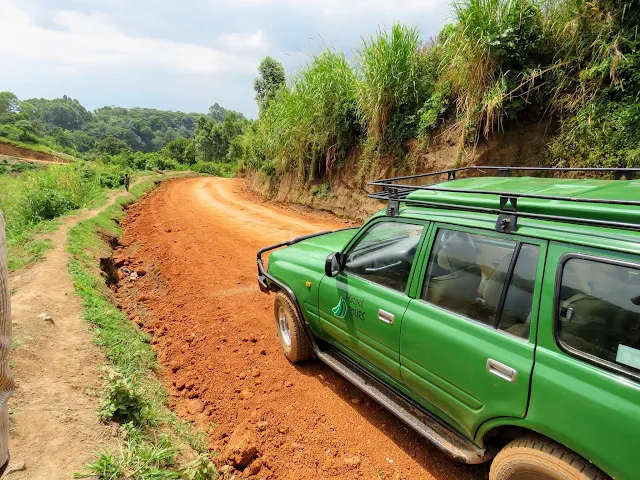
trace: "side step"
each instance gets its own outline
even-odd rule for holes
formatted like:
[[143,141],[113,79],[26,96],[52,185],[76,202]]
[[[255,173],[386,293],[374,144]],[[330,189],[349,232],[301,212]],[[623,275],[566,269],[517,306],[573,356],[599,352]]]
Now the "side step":
[[343,354],[333,349],[323,352],[316,352],[318,358],[367,394],[440,449],[456,460],[470,464],[478,464],[490,460],[495,454],[479,447],[447,426],[441,421],[431,414],[400,393],[383,383]]

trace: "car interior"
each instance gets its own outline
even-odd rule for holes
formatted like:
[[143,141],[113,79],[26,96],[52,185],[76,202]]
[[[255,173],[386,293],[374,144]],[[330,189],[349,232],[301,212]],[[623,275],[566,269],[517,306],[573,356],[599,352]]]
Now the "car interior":
[[566,261],[562,275],[559,310],[560,324],[560,338],[568,346],[611,362],[616,362],[619,345],[640,349],[640,275],[637,270],[619,265],[583,259],[573,258]]

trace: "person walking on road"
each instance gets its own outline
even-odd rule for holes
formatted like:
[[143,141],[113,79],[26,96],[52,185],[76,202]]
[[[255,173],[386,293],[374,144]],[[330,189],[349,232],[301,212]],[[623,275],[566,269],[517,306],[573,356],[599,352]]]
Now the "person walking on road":
[[127,173],[125,173],[124,178],[124,185],[127,192],[129,191],[130,179],[129,174]]
[[6,247],[5,226],[3,215],[0,209],[0,477],[4,474],[9,462],[8,434],[9,428],[7,401],[13,392],[15,385],[9,370],[9,359],[12,344],[11,337],[11,318],[10,298],[8,280],[7,255]]

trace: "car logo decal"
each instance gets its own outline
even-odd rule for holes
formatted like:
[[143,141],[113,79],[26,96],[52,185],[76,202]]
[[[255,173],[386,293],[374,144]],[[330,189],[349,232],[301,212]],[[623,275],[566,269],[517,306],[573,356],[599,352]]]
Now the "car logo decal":
[[339,302],[332,310],[333,314],[338,318],[344,318],[347,312],[347,305],[345,301],[342,297],[340,297]]

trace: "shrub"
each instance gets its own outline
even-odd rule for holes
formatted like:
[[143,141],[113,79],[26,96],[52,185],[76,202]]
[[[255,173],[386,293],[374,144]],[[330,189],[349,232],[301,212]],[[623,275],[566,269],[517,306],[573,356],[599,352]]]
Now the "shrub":
[[185,480],[211,480],[217,477],[217,472],[213,463],[207,454],[201,454],[188,464],[182,471],[182,475]]
[[84,181],[78,169],[64,166],[52,166],[47,169],[26,174],[24,181],[22,205],[22,215],[27,224],[33,224],[58,217],[69,211],[83,206],[97,194],[97,184]]
[[[356,116],[355,75],[344,54],[325,49],[312,57],[311,61],[298,73],[290,89],[281,89],[273,100],[263,112],[258,128],[251,133],[251,139],[261,145],[260,152],[280,170],[296,170],[301,178],[312,177],[319,172],[329,171],[346,157],[348,147],[355,142],[359,134],[359,127]],[[263,165],[261,160],[257,166]]]
[[144,394],[138,385],[132,378],[126,377],[118,371],[111,369],[107,377],[106,386],[99,411],[99,416],[102,421],[116,421],[122,423],[127,423],[131,422],[135,425],[143,425],[149,422],[150,405]]
[[408,138],[415,136],[418,122],[414,116],[433,90],[435,82],[435,50],[422,47],[418,29],[396,24],[388,31],[380,31],[377,35],[364,40],[358,52],[359,61],[358,104],[359,118],[370,140],[376,145],[382,144],[388,127],[394,130],[388,142],[398,147]]
[[469,139],[469,133],[474,140],[481,130],[486,136],[494,129],[501,126],[505,115],[514,115],[526,105],[519,99],[527,96],[540,69],[540,50],[542,43],[542,15],[538,2],[531,0],[463,0],[453,3],[458,22],[443,40],[444,70],[442,79],[450,84],[452,95],[456,103],[462,144]]
[[197,162],[191,169],[196,172],[207,174],[220,177],[233,177],[236,172],[236,165],[223,163],[203,162]]

